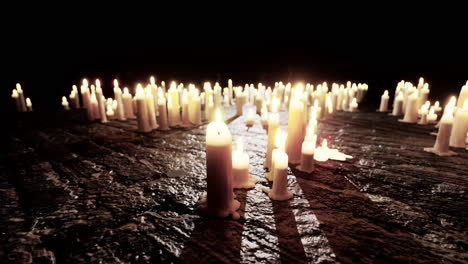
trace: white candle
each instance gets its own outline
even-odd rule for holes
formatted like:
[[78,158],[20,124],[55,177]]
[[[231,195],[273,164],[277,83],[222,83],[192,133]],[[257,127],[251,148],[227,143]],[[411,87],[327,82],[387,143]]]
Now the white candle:
[[101,87],[97,87],[96,90],[96,96],[98,107],[99,114],[102,123],[106,123],[107,122],[106,107],[106,103],[104,98],[102,89]]
[[316,144],[317,137],[315,133],[315,123],[311,122],[308,127],[305,139],[302,145],[301,152],[301,160],[300,164],[297,168],[301,171],[309,173],[313,171],[314,167],[314,156]]
[[436,122],[437,118],[437,114],[435,114],[434,106],[431,106],[429,110],[429,112],[427,116],[428,123],[430,123],[431,124]]
[[297,99],[293,99],[291,103],[289,108],[288,119],[288,135],[286,143],[286,152],[289,158],[289,162],[293,164],[297,164],[301,162],[300,161],[302,142],[304,141],[305,133],[305,120],[304,115],[306,114],[304,111],[304,104]]
[[456,111],[453,123],[453,125],[450,138],[450,146],[460,148],[466,148],[466,135],[468,131],[468,98],[466,98],[462,108],[458,108]]
[[188,109],[189,115],[189,120],[192,124],[196,125],[200,125],[201,123],[201,102],[200,97],[198,94],[198,90],[194,89],[192,97],[190,102],[189,103],[189,111]]
[[90,99],[91,101],[90,95],[91,97],[90,93],[87,79],[83,79],[82,85],[81,87],[81,91],[83,102],[83,106],[86,110],[87,109],[88,116],[88,120],[92,120],[90,118]]
[[436,113],[441,111],[442,109],[440,106],[439,100],[438,102],[437,100],[434,104],[434,109]]
[[398,121],[402,122],[411,123],[415,123],[417,122],[418,114],[418,99],[419,101],[418,92],[414,91],[408,98],[406,105],[405,114],[403,119]]
[[268,130],[268,111],[266,107],[266,103],[262,103],[261,116],[261,122],[263,129]]
[[20,100],[19,99],[19,95],[16,89],[14,89],[13,88],[12,93],[11,97],[15,100],[16,107],[18,112],[23,112],[23,111]]
[[324,162],[328,160],[329,158],[329,149],[327,145],[327,141],[328,140],[324,139],[321,146],[315,149],[314,155],[314,159],[317,161]]
[[387,112],[388,110],[389,95],[388,90],[385,90],[382,96],[381,95],[381,100],[379,110],[379,112]]
[[467,98],[468,100],[468,82],[467,80],[467,84],[463,86],[462,87],[459,94],[457,103],[457,107],[462,108],[464,103]]
[[205,109],[205,117],[209,122],[213,122],[215,118],[214,119],[215,113],[215,109],[213,96],[211,94],[208,98],[207,103]]
[[233,104],[233,84],[231,79],[229,79],[228,81],[229,97],[229,101],[230,99],[229,103],[232,104]]
[[392,114],[394,116],[399,116],[403,114],[403,99],[404,101],[403,93],[401,92],[399,92],[397,97],[395,99]]
[[70,96],[70,99],[74,108],[79,108],[80,106],[79,98],[78,93],[77,86],[73,84],[72,89]]
[[352,112],[356,112],[358,107],[358,104],[356,98],[353,98],[350,105],[349,106],[349,111]]
[[169,130],[167,114],[167,109],[165,97],[163,92],[162,88],[159,88],[158,91],[158,103],[159,123],[159,130]]
[[271,190],[267,188],[263,189],[268,195],[272,200],[287,200],[292,198],[293,194],[287,189],[288,183],[287,179],[288,173],[288,156],[284,150],[285,139],[280,130],[278,130],[276,136],[278,148],[275,150],[272,172],[273,182]]
[[173,94],[170,93],[168,97],[167,110],[168,108],[168,123],[170,127],[175,127],[181,124],[180,114],[179,109],[179,107],[175,105],[174,104],[173,102],[179,100],[177,99],[173,99],[176,97],[178,98],[178,95]]
[[242,115],[242,108],[246,101],[246,95],[242,92],[242,88],[240,87],[236,89],[236,115],[238,116]]
[[137,110],[138,131],[143,132],[150,132],[151,130],[151,126],[149,121],[148,112],[148,108],[146,104],[147,100],[146,99],[145,93],[141,84],[138,84],[136,93],[135,98]]
[[430,84],[426,83],[422,86],[424,87],[419,91],[419,102],[420,104],[424,103],[428,100],[428,96],[430,91],[429,89],[429,85]]
[[280,102],[276,101],[275,102],[274,108],[274,112],[270,113],[268,117],[268,131],[267,148],[266,159],[264,165],[265,168],[269,169],[271,168],[272,156],[273,149],[275,148],[275,138],[280,122],[279,118],[279,114],[277,111],[278,103]]
[[151,129],[157,129],[159,126],[157,122],[156,115],[156,110],[154,104],[154,98],[152,94],[151,87],[147,87],[145,93],[147,110],[148,112],[148,118]]
[[33,111],[31,99],[29,98],[30,97],[26,98],[26,103],[27,111]]
[[253,108],[250,108],[248,111],[246,118],[245,123],[247,127],[252,127],[254,125],[255,121],[255,114]]
[[20,105],[22,113],[23,112],[29,111],[27,106],[27,102],[25,100],[24,93],[20,84],[18,82],[16,85],[16,89],[18,94],[18,98]]
[[101,118],[101,114],[99,108],[96,93],[94,88],[90,99],[90,118],[92,119],[88,119],[93,121],[99,119]]
[[188,94],[186,89],[184,89],[182,97],[182,127],[188,127],[192,126],[192,125],[189,119],[189,107]]
[[65,111],[66,109],[66,111],[70,110],[69,104],[66,97],[64,95],[62,98],[62,103],[61,103]]
[[133,110],[132,96],[129,92],[129,90],[126,86],[123,91],[124,91],[122,95],[122,100],[124,111],[125,117],[128,119],[135,119],[136,117]]
[[429,124],[428,123],[428,119],[427,117],[429,109],[428,111],[429,104],[424,104],[419,111],[420,118],[420,122],[419,120],[418,124],[423,125]]
[[431,152],[440,156],[449,156],[457,154],[449,150],[449,142],[452,128],[453,124],[453,109],[449,109],[449,110],[445,112],[440,121],[439,126],[438,132],[435,144],[432,148],[425,148],[424,151]]
[[240,138],[237,143],[237,149],[232,152],[233,179],[233,188],[251,188],[255,187],[257,180],[249,174],[249,158],[248,154],[244,151],[242,139]]
[[[117,106],[116,113],[118,120],[124,121],[126,118],[125,116],[123,103],[122,96],[122,91],[119,86],[117,79],[114,79],[114,89],[113,87],[114,93],[114,98],[117,102]],[[99,80],[95,81],[98,82]]]
[[216,112],[216,120],[208,125],[206,133],[206,157],[207,179],[207,209],[208,213],[216,217],[223,218],[231,214],[235,220],[240,217],[236,211],[240,204],[234,198],[232,180],[232,139],[231,134],[226,124],[221,119],[219,109]]
[[111,120],[115,119],[114,116],[115,115],[112,105],[107,105],[107,110],[105,114],[106,114],[107,118],[109,118]]

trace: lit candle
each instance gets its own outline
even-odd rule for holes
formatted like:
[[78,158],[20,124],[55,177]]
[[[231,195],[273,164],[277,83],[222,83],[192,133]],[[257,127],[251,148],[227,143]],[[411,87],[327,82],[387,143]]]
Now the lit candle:
[[463,86],[462,87],[460,91],[457,103],[457,107],[462,108],[464,103],[467,98],[468,100],[468,82],[467,80],[467,84]]
[[304,114],[305,116],[304,108],[304,104],[294,97],[289,107],[288,120],[288,134],[286,144],[286,152],[289,158],[289,163],[296,164],[300,163],[301,151],[302,144],[304,140],[305,134],[305,121]]
[[198,95],[198,90],[194,89],[192,97],[190,102],[189,103],[189,119],[192,124],[196,125],[200,125],[201,123],[201,102],[199,94]]
[[248,127],[252,127],[254,125],[255,121],[255,114],[253,108],[250,108],[248,111],[247,116],[245,122],[246,126]]
[[423,125],[429,124],[428,123],[428,119],[427,117],[429,109],[428,111],[429,104],[425,104],[421,106],[421,108],[418,113],[419,113],[420,117],[420,122],[419,120],[418,124]]
[[157,122],[156,115],[156,110],[154,104],[154,98],[152,92],[151,87],[147,87],[145,93],[147,110],[148,112],[148,118],[151,129],[157,129],[159,126]]
[[405,114],[403,119],[399,120],[401,122],[412,123],[416,123],[418,118],[418,99],[419,101],[418,92],[414,91],[408,98],[406,105]]
[[91,119],[88,120],[93,120],[99,119],[101,118],[101,114],[100,112],[96,94],[94,87],[92,85],[92,91],[90,101],[90,115]]
[[261,116],[261,122],[263,129],[267,130],[268,132],[268,111],[266,105],[266,103],[262,103]]
[[74,108],[79,108],[80,106],[78,92],[77,87],[78,86],[74,85],[72,86],[72,90],[69,97],[70,97],[71,103]]
[[156,84],[156,80],[154,76],[150,76],[150,81],[151,93],[153,97],[154,100],[153,101],[154,108],[156,112],[156,116],[158,116],[158,111],[157,113],[158,107],[158,102],[157,104],[158,96],[158,88]]
[[158,91],[158,103],[159,123],[159,130],[169,130],[167,114],[166,100],[163,92],[162,88],[159,88]]
[[87,109],[90,107],[90,93],[88,85],[88,83],[87,79],[83,79],[81,88],[81,92],[83,101],[83,107]]
[[358,104],[356,98],[353,98],[350,105],[349,106],[349,111],[352,112],[356,112],[358,107]]
[[306,136],[301,149],[301,160],[300,165],[296,168],[299,170],[305,172],[310,173],[313,171],[314,167],[314,155],[316,144],[317,136],[314,129],[315,125],[313,122],[310,122],[308,127],[307,128]]
[[399,92],[397,97],[396,97],[394,102],[392,114],[391,115],[395,116],[399,116],[403,114],[403,101],[404,99],[403,92]]
[[240,138],[237,143],[237,149],[232,152],[233,179],[233,188],[246,188],[246,189],[255,187],[257,180],[249,174],[249,158],[248,153],[244,152],[242,139]]
[[148,108],[146,104],[147,101],[146,98],[144,90],[141,84],[138,84],[137,87],[135,98],[134,98],[136,102],[137,111],[138,131],[143,132],[150,132],[151,130],[151,126],[149,121],[148,112]]
[[439,101],[436,101],[434,105],[434,109],[436,113],[441,111],[442,109],[440,106],[440,105]]
[[104,98],[102,89],[99,84],[99,86],[96,89],[96,96],[98,107],[99,116],[100,116],[102,124],[107,122],[106,107],[106,103]]
[[449,142],[452,128],[453,124],[453,108],[449,108],[451,109],[446,110],[440,121],[439,126],[438,132],[435,144],[432,148],[425,148],[424,151],[431,152],[440,156],[447,156],[456,155],[456,153],[449,150]]
[[290,199],[294,196],[287,188],[288,183],[287,179],[288,173],[288,156],[284,150],[285,139],[280,130],[277,131],[276,139],[278,148],[275,151],[273,164],[272,171],[273,183],[271,189],[267,188],[262,189],[264,190],[272,200],[286,200]]
[[214,119],[215,113],[215,109],[213,96],[211,94],[208,98],[207,103],[205,109],[205,117],[209,122],[213,122],[215,118]]
[[23,112],[29,111],[27,106],[27,102],[25,100],[24,93],[20,84],[18,82],[16,85],[16,89],[18,94],[18,98],[20,105],[22,113]]
[[430,123],[431,124],[436,122],[437,118],[437,114],[435,114],[434,106],[431,106],[429,110],[429,112],[427,116],[428,123]]
[[184,89],[182,97],[182,122],[181,126],[184,127],[188,127],[192,126],[192,125],[189,119],[189,109],[188,94],[186,89]]
[[207,194],[206,201],[208,213],[216,217],[223,218],[231,214],[234,219],[238,219],[239,215],[236,211],[240,205],[239,202],[234,199],[233,191],[232,176],[232,139],[231,134],[226,124],[221,119],[221,115],[219,109],[216,110],[216,120],[208,125],[206,133],[206,157],[207,179]]
[[424,103],[428,100],[428,96],[430,91],[429,88],[429,84],[425,82],[422,88],[419,92],[419,102],[420,104]]
[[[114,89],[113,87],[114,93],[114,98],[117,103],[116,115],[118,119],[119,120],[123,121],[126,120],[124,112],[124,110],[122,98],[122,91],[119,86],[117,79],[114,79]],[[96,80],[96,83],[100,82],[98,81],[100,80]]]
[[174,94],[169,94],[168,99],[167,107],[168,111],[168,123],[170,127],[174,127],[178,126],[181,122],[180,117],[179,107],[173,104],[173,101],[177,101],[179,99],[173,99],[175,98]]
[[277,111],[278,106],[279,102],[278,100],[274,100],[273,105],[274,103],[274,111],[268,115],[268,131],[267,148],[266,159],[264,165],[265,168],[269,169],[271,168],[272,156],[273,149],[275,148],[275,138],[280,122],[279,118],[279,114]]
[[70,110],[69,104],[66,97],[64,95],[62,98],[62,105],[65,111],[66,109],[67,111]]
[[112,105],[107,105],[107,107],[106,116],[111,120],[115,119],[114,117],[115,115]]
[[379,112],[387,112],[388,110],[389,95],[388,90],[385,90],[382,96],[381,95],[381,100],[379,110]]
[[14,89],[13,88],[12,93],[11,97],[15,100],[16,107],[18,112],[22,112],[23,111],[20,100],[19,99],[19,95],[16,89]]
[[232,104],[233,102],[233,84],[231,79],[229,79],[228,81],[229,97],[229,101],[230,99],[229,103]]
[[468,130],[468,98],[466,98],[462,108],[458,108],[456,111],[453,123],[453,125],[450,138],[450,146],[460,148],[466,148],[466,137]]
[[31,99],[29,98],[30,97],[26,98],[26,103],[27,111],[33,111]]
[[242,92],[242,88],[240,87],[239,86],[236,90],[236,115],[238,116],[242,115],[242,110],[243,106],[246,102],[246,95]]
[[136,117],[133,110],[132,96],[129,92],[129,90],[126,86],[123,91],[122,97],[122,101],[124,110],[125,117],[128,119],[135,119]]

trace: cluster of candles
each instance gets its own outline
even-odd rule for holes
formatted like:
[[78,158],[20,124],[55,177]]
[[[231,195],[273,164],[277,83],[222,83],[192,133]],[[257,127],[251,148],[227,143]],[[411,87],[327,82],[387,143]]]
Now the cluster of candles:
[[[433,148],[425,148],[426,151],[434,153],[441,156],[447,156],[454,155],[457,153],[450,151],[449,147],[462,148],[467,148],[466,141],[468,137],[468,82],[462,87],[458,97],[452,96],[445,108],[438,123],[437,119],[442,109],[438,100],[433,105],[428,101],[429,91],[429,84],[425,82],[423,78],[420,78],[417,86],[403,80],[399,82],[395,90],[393,104],[393,109],[390,115],[404,117],[398,121],[409,123],[416,123],[422,125],[435,124],[438,129],[437,137]],[[386,90],[381,97],[379,112],[388,112],[389,92]]]
[[16,87],[16,88],[12,90],[12,95],[10,96],[14,99],[16,106],[18,112],[28,112],[33,111],[31,99],[28,97],[25,98],[24,93],[20,84],[18,83],[17,82]]

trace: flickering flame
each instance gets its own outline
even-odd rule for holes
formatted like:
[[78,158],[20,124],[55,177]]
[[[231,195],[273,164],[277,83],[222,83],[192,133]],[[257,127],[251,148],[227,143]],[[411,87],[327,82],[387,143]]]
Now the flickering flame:
[[243,141],[241,136],[237,141],[237,149],[239,152],[243,152],[244,147],[243,146]]
[[217,108],[215,114],[215,121],[218,122],[223,122],[221,112],[219,108]]
[[101,87],[101,84],[99,79],[96,79],[95,84],[96,82],[96,87],[99,87],[97,88]]
[[463,106],[463,110],[468,111],[468,98],[466,99],[465,100]]
[[72,90],[76,91],[77,90],[77,86],[76,85],[72,85]]
[[424,83],[424,78],[422,77],[419,78],[419,83]]
[[22,88],[20,84],[18,82],[16,85],[17,92],[20,93],[22,92]]
[[17,91],[18,90],[14,89],[12,91],[12,96],[13,98],[17,98],[19,96]]
[[454,96],[453,95],[450,99],[450,100],[447,106],[454,107],[456,103],[456,97]]
[[29,108],[30,107],[32,106],[32,102],[31,102],[30,98],[26,98],[26,104]]
[[63,96],[62,99],[62,104],[68,104],[67,100],[65,96]]
[[85,77],[82,82],[83,86],[88,87],[88,81]]
[[151,75],[150,80],[151,85],[155,85],[155,79],[153,75],[152,77]]
[[176,89],[177,85],[176,87],[176,83],[174,80],[172,83],[171,81],[170,89]]
[[389,93],[388,90],[385,90],[383,96],[386,96],[384,97],[388,96]]
[[429,84],[427,83],[425,83],[423,87],[423,90],[429,90]]
[[434,105],[435,108],[439,108],[440,106],[440,105],[439,101],[436,101]]
[[126,87],[124,87],[123,92],[125,94],[129,94],[129,89]]

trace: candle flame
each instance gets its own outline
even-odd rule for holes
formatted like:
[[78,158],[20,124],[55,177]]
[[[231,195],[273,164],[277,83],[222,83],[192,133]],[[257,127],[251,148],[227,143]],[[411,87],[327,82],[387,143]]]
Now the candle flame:
[[20,83],[17,83],[16,86],[16,90],[17,88],[18,92],[21,92],[22,90]]
[[67,100],[65,96],[62,96],[62,103],[67,103]]
[[155,85],[155,79],[153,75],[152,77],[151,75],[150,80],[151,85]]
[[385,90],[383,95],[386,96],[388,96],[389,93],[388,90]]
[[96,87],[101,87],[101,84],[99,79],[96,79],[95,84],[96,82]]
[[83,86],[88,87],[88,81],[85,77],[82,82]]
[[113,82],[114,88],[118,88],[119,86],[118,80],[116,79],[114,79]]
[[215,121],[218,122],[223,122],[221,112],[219,108],[217,108],[215,114]]
[[27,98],[26,99],[26,103],[28,107],[31,107],[32,105],[31,99],[29,97]]

